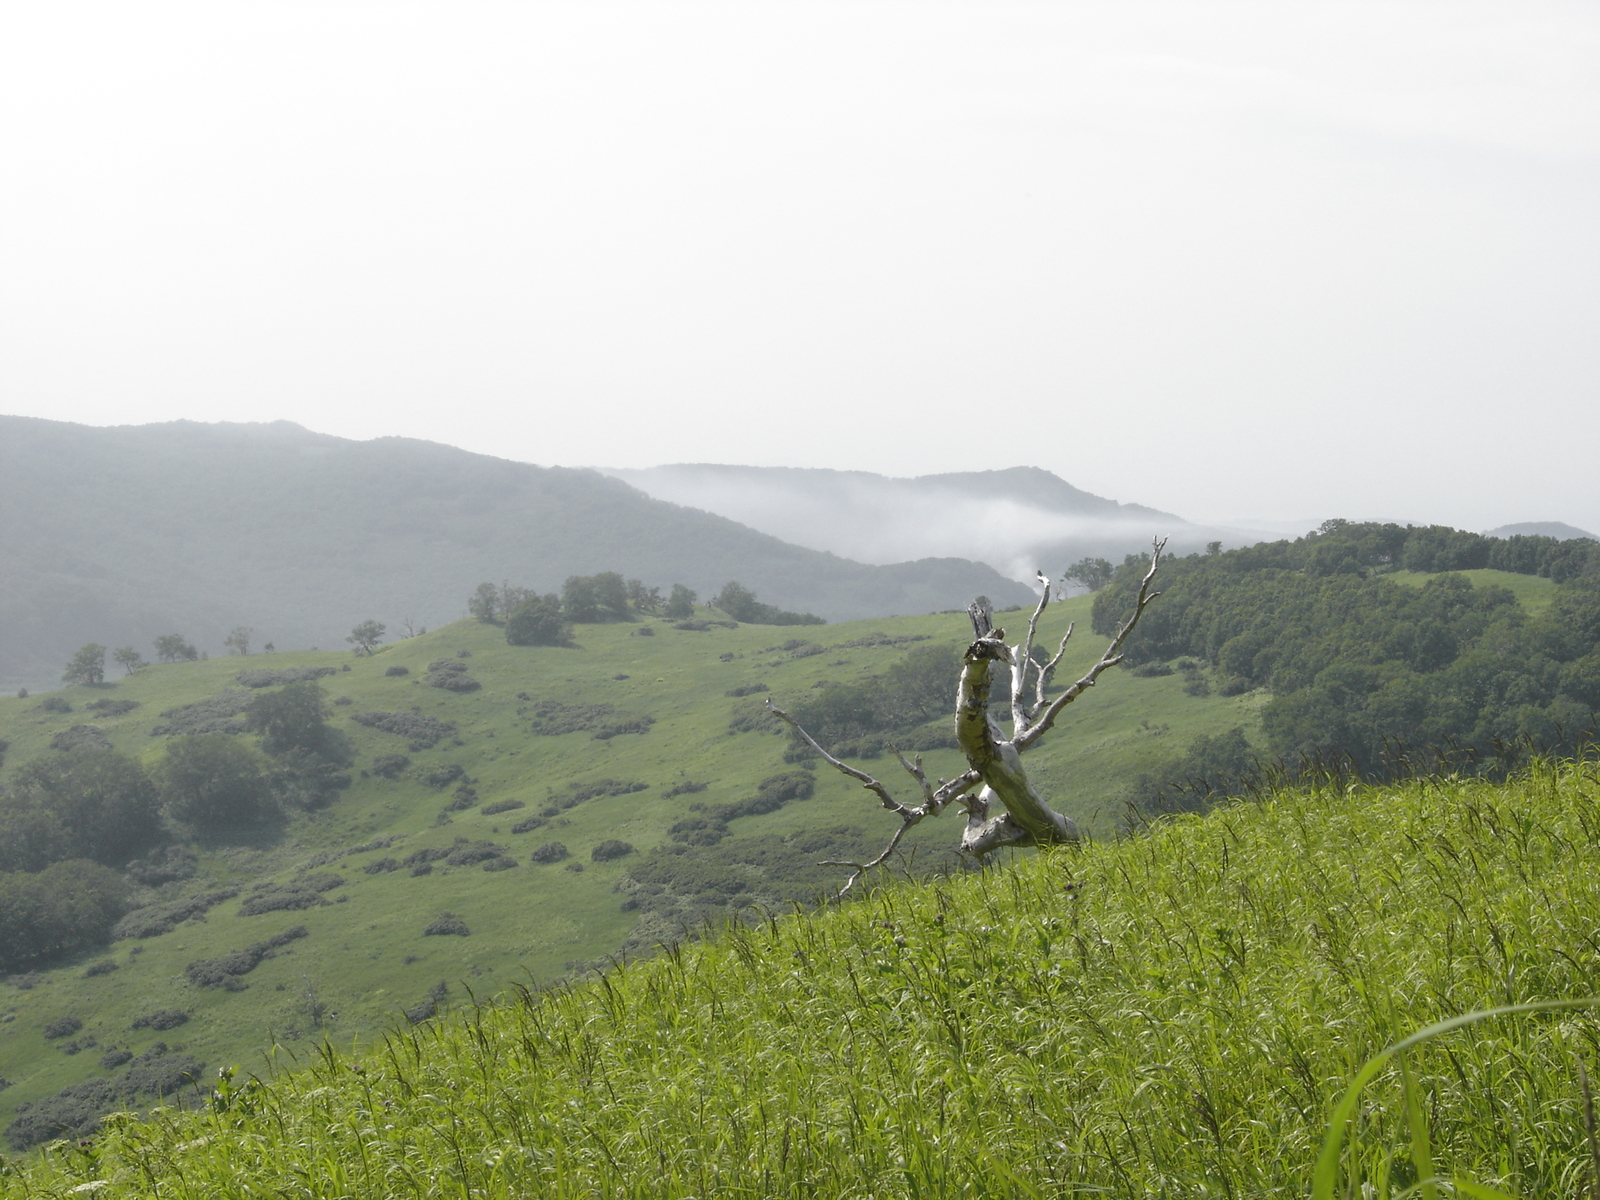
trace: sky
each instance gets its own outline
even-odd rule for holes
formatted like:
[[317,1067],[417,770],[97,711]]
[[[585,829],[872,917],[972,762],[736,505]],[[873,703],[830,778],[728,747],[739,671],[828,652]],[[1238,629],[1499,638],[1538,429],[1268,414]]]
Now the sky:
[[340,437],[412,436],[537,464],[639,467],[680,461],[826,467],[902,476],[1036,464],[1091,492],[1205,521],[1391,519],[1480,529],[1540,519],[1600,529],[1600,8],[1588,3],[1227,3],[798,2],[285,0],[50,2],[0,12],[0,412],[103,425],[171,421],[291,421]]

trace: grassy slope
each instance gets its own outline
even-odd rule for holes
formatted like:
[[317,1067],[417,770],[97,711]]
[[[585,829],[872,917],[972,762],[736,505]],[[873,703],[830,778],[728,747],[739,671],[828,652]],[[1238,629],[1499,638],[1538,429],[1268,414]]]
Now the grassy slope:
[[[244,887],[292,879],[312,856],[398,833],[397,845],[328,864],[348,881],[323,908],[240,918],[233,900],[166,935],[114,946],[40,973],[37,987],[0,990],[0,1075],[11,1081],[6,1106],[37,1099],[90,1075],[106,1048],[123,1045],[138,1053],[158,1039],[212,1064],[250,1060],[273,1039],[301,1054],[324,1035],[342,1046],[377,1035],[442,979],[486,997],[521,982],[545,983],[616,950],[636,924],[612,888],[630,863],[592,864],[588,851],[605,837],[622,837],[644,851],[660,843],[691,801],[722,802],[749,796],[761,779],[785,768],[779,736],[727,733],[730,710],[761,699],[730,700],[724,693],[740,684],[766,682],[776,703],[793,705],[820,679],[847,680],[884,670],[910,647],[849,648],[799,659],[772,648],[795,635],[832,647],[871,632],[928,635],[957,644],[969,636],[965,616],[944,615],[865,621],[817,628],[678,631],[658,621],[654,638],[631,636],[640,625],[579,626],[579,649],[508,647],[499,629],[465,622],[384,648],[373,658],[309,651],[153,667],[102,689],[67,688],[72,714],[41,713],[37,698],[0,700],[0,735],[12,739],[7,769],[48,754],[51,735],[82,721],[101,725],[118,749],[158,761],[164,740],[148,735],[163,710],[223,691],[241,668],[350,664],[351,670],[321,680],[330,697],[353,700],[332,710],[365,767],[377,754],[406,752],[404,740],[354,724],[350,713],[410,708],[457,722],[461,742],[411,754],[418,771],[456,761],[476,779],[481,802],[524,799],[530,807],[490,817],[466,811],[439,829],[433,821],[450,796],[410,779],[361,778],[330,810],[295,820],[279,842],[251,848],[216,847],[202,855],[200,876],[178,890],[197,891],[208,879]],[[1101,834],[1110,834],[1128,775],[1182,749],[1191,737],[1241,724],[1253,731],[1255,699],[1184,696],[1181,678],[1139,679],[1114,671],[1076,705],[1028,761],[1061,806]],[[734,834],[782,833],[845,823],[886,839],[893,825],[855,785],[824,768],[813,799],[733,822]],[[594,742],[585,733],[532,738],[516,714],[516,692],[577,703],[605,702],[658,719],[647,734]],[[461,837],[492,839],[510,847],[522,866],[493,874],[471,867],[367,876],[361,865]],[[245,977],[249,989],[236,993],[193,988],[184,977],[187,962],[234,952],[299,923],[311,934]],[[508,830],[555,789],[604,777],[647,782],[649,791],[585,802],[546,829],[516,836]],[[1051,608],[1043,632],[1056,636],[1075,617],[1080,631],[1062,677],[1075,677],[1102,648],[1088,633],[1086,596]],[[428,662],[468,649],[467,665],[483,690],[457,695],[419,683]],[[44,1022],[76,1015],[99,1045],[70,1057],[38,1034]],[[953,814],[914,831],[921,861],[945,858],[958,836]],[[584,872],[529,864],[527,850],[554,837],[569,846]],[[163,1007],[190,1011],[190,1023],[167,1033],[130,1032],[132,1019]],[[469,938],[421,937],[423,927],[443,910],[461,915],[473,932]],[[83,708],[100,697],[139,700],[142,706],[122,717],[101,719]],[[704,793],[664,801],[662,790],[685,778],[711,782]],[[955,774],[958,756],[948,750],[926,756],[934,773]],[[85,964],[108,955],[120,965],[114,973],[84,979]],[[866,764],[899,788],[892,758]],[[308,987],[327,1011],[319,1027],[309,1019]],[[390,666],[408,666],[409,677],[388,677]]]
[[[1537,613],[1547,608],[1554,598],[1554,583],[1547,578],[1490,569],[1476,569],[1456,573],[1464,576],[1476,586],[1498,586],[1511,590],[1521,605],[1531,612]],[[1393,571],[1384,577],[1409,586],[1420,587],[1435,576],[1429,574],[1409,571]]]
[[[1160,826],[1142,837],[1028,858],[984,874],[884,889],[863,903],[737,931],[554,994],[475,1010],[395,1037],[359,1062],[328,1052],[316,1067],[240,1093],[216,1113],[120,1125],[86,1153],[63,1145],[10,1182],[9,1195],[57,1194],[81,1186],[100,1197],[389,1196],[559,1197],[1304,1196],[1332,1101],[1366,1057],[1430,1021],[1490,1005],[1592,995],[1599,960],[1593,934],[1599,903],[1600,780],[1591,769],[1544,768],[1510,786],[1456,781],[1285,794]],[[1594,1074],[1600,1027],[1592,1011],[1498,1018],[1411,1051],[1439,1167],[1527,1197],[1575,1196],[1588,1182],[1578,1062]],[[1389,1195],[1413,1180],[1396,1071],[1368,1085],[1345,1167]]]

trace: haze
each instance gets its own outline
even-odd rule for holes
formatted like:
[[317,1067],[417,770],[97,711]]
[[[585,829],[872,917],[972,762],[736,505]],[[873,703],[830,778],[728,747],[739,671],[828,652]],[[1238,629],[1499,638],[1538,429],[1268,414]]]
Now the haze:
[[541,464],[635,467],[682,461],[826,467],[904,476],[1035,464],[1095,493],[1208,521],[1377,517],[1481,528],[1541,519],[1600,529],[1592,450],[1599,443],[1600,211],[1600,14],[1583,4],[432,3],[275,3],[10,4],[0,22],[0,411],[96,424],[287,419],[346,438],[400,434]]

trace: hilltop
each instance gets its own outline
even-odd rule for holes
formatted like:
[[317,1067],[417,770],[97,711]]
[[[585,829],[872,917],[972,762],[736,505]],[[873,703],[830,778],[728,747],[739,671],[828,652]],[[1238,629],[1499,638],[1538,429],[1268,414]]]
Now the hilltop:
[[245,625],[280,648],[339,646],[352,625],[364,619],[428,629],[464,616],[471,589],[484,580],[555,592],[567,576],[614,570],[663,588],[677,581],[708,596],[733,579],[788,608],[840,619],[957,609],[982,592],[1002,604],[1024,601],[1028,591],[979,563],[943,557],[873,566],[794,546],[721,517],[659,501],[598,472],[515,463],[432,443],[389,437],[362,442],[316,434],[284,421],[266,425],[174,423],[104,429],[7,415],[0,421],[0,692],[55,687],[65,659],[84,642],[147,647],[154,638],[178,631],[214,654],[232,628]]

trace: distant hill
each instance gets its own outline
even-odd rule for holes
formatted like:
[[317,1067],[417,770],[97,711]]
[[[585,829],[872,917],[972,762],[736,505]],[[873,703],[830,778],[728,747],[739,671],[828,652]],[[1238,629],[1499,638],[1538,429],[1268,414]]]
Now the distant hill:
[[1551,521],[1549,522],[1529,522],[1510,524],[1486,532],[1485,536],[1504,538],[1515,536],[1539,536],[1555,538],[1559,540],[1586,539],[1600,541],[1600,537],[1586,531],[1562,522]]
[[134,646],[150,658],[153,638],[177,631],[214,655],[233,626],[250,626],[258,645],[340,647],[353,624],[370,617],[391,625],[435,626],[463,616],[466,596],[483,579],[556,591],[567,576],[613,570],[655,586],[681,582],[707,596],[735,578],[769,602],[833,620],[958,608],[979,592],[1002,604],[1023,601],[1029,594],[985,565],[944,557],[872,566],[792,545],[719,516],[664,503],[599,472],[516,463],[428,442],[390,437],[361,442],[316,434],[294,424],[165,424],[104,428],[5,415],[0,429],[0,691],[57,687],[66,658],[84,642]]
[[800,545],[877,563],[934,555],[953,555],[985,562],[1014,579],[1030,579],[1037,568],[1053,574],[1088,554],[1118,562],[1157,535],[1172,537],[1171,549],[1186,553],[1218,538],[1234,546],[1260,537],[1194,525],[1173,514],[1132,503],[1121,503],[1081,490],[1046,470],[1028,467],[895,478],[868,472],[698,464],[680,464],[641,469],[605,469],[655,497],[717,513]]

